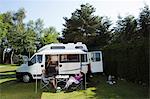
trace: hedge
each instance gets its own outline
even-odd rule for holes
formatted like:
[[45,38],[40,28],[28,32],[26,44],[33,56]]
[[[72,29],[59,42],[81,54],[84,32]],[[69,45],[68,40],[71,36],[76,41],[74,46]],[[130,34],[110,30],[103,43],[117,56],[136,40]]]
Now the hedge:
[[149,84],[149,52],[148,43],[146,43],[143,41],[144,42],[139,42],[128,44],[112,44],[108,46],[103,49],[104,69],[104,72],[108,75],[110,74],[115,76],[119,78],[123,78],[130,81],[135,82]]

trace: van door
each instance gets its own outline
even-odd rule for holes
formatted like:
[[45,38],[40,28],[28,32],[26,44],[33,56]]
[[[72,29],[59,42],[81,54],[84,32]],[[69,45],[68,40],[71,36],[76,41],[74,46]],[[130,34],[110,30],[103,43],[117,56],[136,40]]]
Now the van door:
[[30,60],[28,64],[29,65],[29,69],[28,69],[31,74],[33,75],[33,79],[36,78],[36,75],[39,79],[41,77],[42,69],[44,69],[43,59],[43,55],[34,55]]
[[103,68],[102,57],[102,52],[100,51],[92,51],[94,52],[89,52],[89,57],[91,72],[94,73],[99,72],[103,72]]
[[58,73],[58,55],[49,55],[51,54],[47,55],[49,54],[45,55],[46,60],[45,63],[45,68],[47,72],[48,75],[57,75]]

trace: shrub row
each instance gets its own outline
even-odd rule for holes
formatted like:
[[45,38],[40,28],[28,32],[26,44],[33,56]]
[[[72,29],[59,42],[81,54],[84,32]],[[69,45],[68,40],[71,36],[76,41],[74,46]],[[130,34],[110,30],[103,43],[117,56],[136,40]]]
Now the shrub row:
[[104,72],[108,75],[110,74],[120,78],[123,78],[127,80],[140,83],[144,83],[148,84],[149,82],[149,51],[148,44],[144,42],[136,42],[138,43],[126,44],[116,44],[110,45],[104,48],[103,50],[104,68]]

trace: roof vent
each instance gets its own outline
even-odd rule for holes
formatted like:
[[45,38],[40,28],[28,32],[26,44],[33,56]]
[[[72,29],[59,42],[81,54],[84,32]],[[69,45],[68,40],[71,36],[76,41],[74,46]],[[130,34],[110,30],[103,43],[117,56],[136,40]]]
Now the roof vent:
[[78,42],[75,44],[82,44],[82,42]]

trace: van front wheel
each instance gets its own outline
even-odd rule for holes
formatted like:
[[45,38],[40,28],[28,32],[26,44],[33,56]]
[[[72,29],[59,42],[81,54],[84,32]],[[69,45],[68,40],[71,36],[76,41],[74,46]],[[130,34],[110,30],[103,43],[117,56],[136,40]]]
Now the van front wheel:
[[29,74],[24,74],[23,76],[23,80],[22,78],[23,82],[27,83],[31,81],[32,78],[31,77]]

